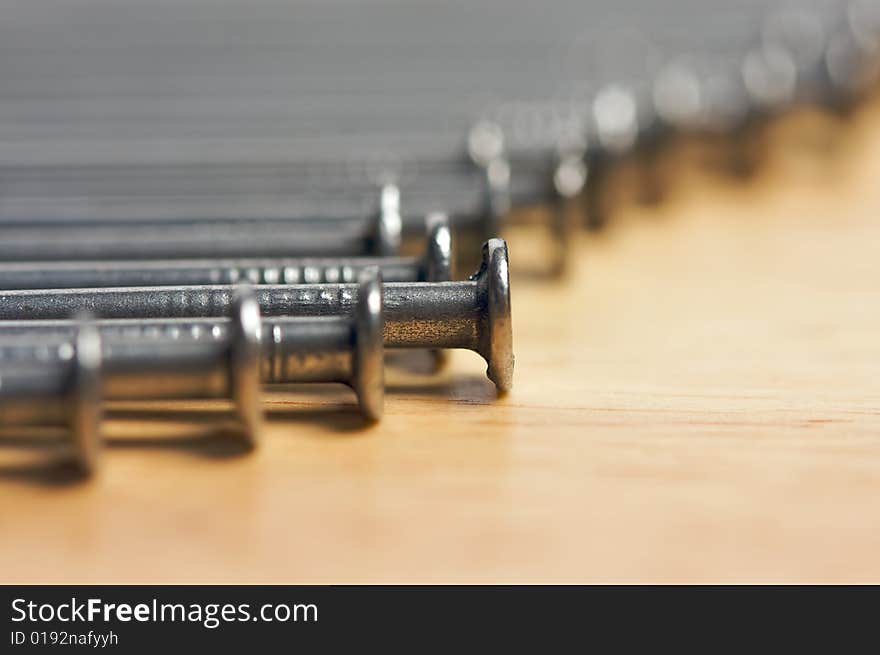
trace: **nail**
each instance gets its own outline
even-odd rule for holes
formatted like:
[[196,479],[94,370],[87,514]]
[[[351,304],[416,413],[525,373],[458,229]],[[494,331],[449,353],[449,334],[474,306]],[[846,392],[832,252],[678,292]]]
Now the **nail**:
[[[502,232],[505,226],[514,222],[513,209],[549,203],[553,217],[547,224],[553,247],[548,273],[560,276],[568,267],[571,254],[572,238],[580,222],[580,204],[574,201],[581,193],[587,180],[582,143],[561,143],[551,152],[540,154],[531,153],[526,161],[511,161],[511,156],[506,152],[504,130],[497,122],[485,119],[473,125],[468,135],[468,153],[472,162],[482,172],[484,188],[484,208],[479,226],[482,238],[487,239]],[[514,167],[528,169],[531,181],[528,191],[515,194],[511,179]]]
[[[261,319],[257,299],[248,287],[236,289],[229,319],[217,318],[96,320],[87,325],[99,335],[103,393],[105,399],[209,398],[230,396],[236,403],[247,443],[256,444],[261,421],[258,394],[260,383],[342,382],[356,390],[363,414],[370,420],[378,420],[382,413],[384,391],[383,368],[381,279],[376,268],[362,271],[358,286],[359,300],[352,317],[280,317]],[[0,370],[12,376],[44,362],[63,363],[70,353],[70,339],[83,332],[77,320],[0,322]],[[4,387],[0,384],[0,400]]]
[[[0,423],[7,425],[67,425],[75,463],[85,473],[93,473],[97,467],[100,450],[101,400],[137,399],[229,398],[234,401],[242,438],[252,448],[258,443],[263,418],[259,383],[342,382],[356,391],[363,416],[374,422],[381,418],[384,401],[384,377],[381,280],[376,269],[363,271],[358,288],[359,301],[353,317],[272,318],[261,320],[257,300],[247,287],[237,289],[229,319],[65,321],[29,321],[27,325],[0,325],[0,336],[38,338],[40,345],[9,341],[0,344]],[[74,338],[46,346],[46,340]]]
[[82,473],[91,474],[97,469],[101,445],[100,430],[102,399],[186,398],[227,397],[233,400],[243,439],[250,446],[256,445],[262,420],[259,392],[259,341],[262,336],[258,306],[252,297],[237,296],[233,303],[234,317],[229,325],[228,338],[218,343],[176,342],[146,343],[129,340],[106,341],[102,339],[101,328],[91,321],[67,321],[64,332],[73,333],[73,339],[47,346],[47,337],[57,333],[57,326],[48,332],[43,325],[31,325],[26,333],[28,339],[38,339],[40,343],[18,341],[0,344],[0,423],[7,425],[67,425],[67,436],[73,447],[72,460]]
[[248,283],[255,284],[278,284],[353,283],[366,267],[378,266],[385,281],[448,281],[452,275],[452,252],[448,218],[441,214],[432,214],[426,219],[427,239],[425,251],[421,257],[360,257],[206,260],[124,261],[111,260],[89,261],[0,263],[0,289],[41,289],[131,286],[164,286]]
[[401,244],[401,224],[399,192],[396,186],[388,184],[380,190],[379,210],[374,219],[365,221],[361,218],[287,219],[268,218],[256,219],[167,220],[130,222],[120,221],[88,221],[66,222],[56,220],[0,221],[0,261],[127,259],[233,258],[252,257],[339,257],[359,255],[390,256],[398,252]]
[[[487,360],[487,374],[501,392],[507,391],[512,384],[513,362],[511,314],[507,245],[500,239],[491,239],[483,247],[481,269],[467,281],[434,283],[430,282],[388,283],[382,286],[385,317],[383,336],[385,348],[458,348],[474,350]],[[62,319],[85,310],[100,318],[181,318],[197,316],[225,316],[228,312],[236,288],[229,285],[195,286],[39,290],[8,291],[0,293],[0,320]],[[358,287],[350,284],[321,285],[266,285],[253,287],[263,316],[350,316],[357,305]]]
[[66,342],[58,347],[54,355],[49,347],[43,346],[37,356],[32,348],[28,350],[4,348],[4,360],[0,369],[0,425],[43,425],[62,426],[66,428],[65,441],[71,452],[71,460],[82,473],[89,474],[95,471],[98,465],[100,450],[99,426],[101,419],[101,406],[100,337],[93,327],[84,324],[76,333],[72,342]]

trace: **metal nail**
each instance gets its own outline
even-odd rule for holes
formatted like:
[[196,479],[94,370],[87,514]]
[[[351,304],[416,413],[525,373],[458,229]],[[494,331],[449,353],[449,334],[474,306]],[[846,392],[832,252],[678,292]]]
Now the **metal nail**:
[[[61,344],[54,355],[46,345],[40,349],[45,352],[42,362],[31,352],[9,357],[15,350],[5,349],[6,359],[0,367],[0,425],[43,425],[62,426],[66,428],[66,441],[70,448],[74,463],[85,474],[91,473],[97,468],[100,450],[99,426],[101,419],[101,347],[99,334],[92,326],[84,325],[76,332],[73,341]],[[54,360],[46,361],[46,356],[54,356]]]
[[100,448],[100,400],[226,398],[233,400],[243,440],[252,448],[258,442],[263,415],[259,396],[261,383],[341,382],[350,386],[357,394],[363,415],[372,422],[381,418],[384,401],[384,377],[381,278],[376,268],[363,271],[358,284],[358,300],[354,316],[261,319],[257,300],[249,288],[237,289],[230,319],[103,320],[85,323],[78,321],[33,321],[0,325],[0,391],[0,424],[68,425],[76,463],[86,474],[95,470]]
[[[483,247],[481,268],[469,280],[457,282],[428,282],[388,283],[382,286],[385,315],[383,334],[384,346],[392,348],[458,348],[474,350],[488,362],[487,374],[502,393],[511,387],[513,370],[512,333],[507,245],[500,239],[490,239]],[[115,288],[7,291],[0,293],[0,320],[62,319],[85,310],[100,318],[136,318],[222,316],[227,315],[236,287],[229,285]],[[358,303],[358,287],[350,284],[320,285],[262,285],[253,287],[263,316],[330,316],[351,315]]]
[[4,425],[66,425],[73,448],[72,460],[84,474],[92,473],[97,467],[100,449],[101,400],[105,399],[188,398],[227,397],[233,400],[243,439],[251,447],[257,442],[262,421],[262,411],[259,400],[260,342],[262,335],[258,305],[252,296],[237,296],[233,303],[233,317],[226,340],[217,343],[169,342],[146,344],[136,340],[104,341],[98,326],[91,322],[68,322],[65,331],[73,331],[73,340],[47,345],[46,338],[58,331],[46,333],[45,326],[29,326],[26,338],[40,342],[8,342],[0,345],[0,422]]
[[452,252],[448,218],[442,214],[432,214],[426,220],[428,234],[426,247],[422,257],[379,257],[244,259],[216,260],[105,261],[31,262],[0,263],[0,289],[39,289],[132,286],[163,286],[248,283],[253,284],[280,284],[354,283],[360,272],[367,267],[378,266],[385,281],[446,281],[452,278]]
[[[512,209],[549,203],[553,212],[551,220],[547,224],[554,249],[548,273],[560,275],[568,268],[573,235],[580,222],[580,204],[574,201],[583,191],[587,176],[582,143],[560,141],[550,153],[531,153],[514,161],[506,151],[504,129],[492,120],[482,120],[473,125],[468,134],[468,154],[471,161],[481,173],[484,187],[484,208],[478,220],[470,225],[472,232],[475,228],[483,240],[503,232],[503,226],[513,220]],[[522,193],[516,193],[511,180],[513,168],[522,169],[530,180],[529,189]],[[455,226],[462,224],[461,218],[456,217]]]
[[340,257],[360,255],[389,256],[398,253],[401,242],[401,221],[399,191],[396,186],[389,184],[381,188],[378,212],[374,219],[366,221],[361,218],[285,219],[275,218],[136,221],[86,221],[66,222],[50,219],[15,222],[7,220],[0,222],[0,261],[127,259],[232,258],[251,257]]

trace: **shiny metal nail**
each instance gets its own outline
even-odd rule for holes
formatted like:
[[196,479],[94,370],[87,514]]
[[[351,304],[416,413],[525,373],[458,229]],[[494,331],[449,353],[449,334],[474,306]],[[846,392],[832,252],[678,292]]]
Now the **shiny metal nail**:
[[116,260],[153,259],[273,257],[341,257],[361,255],[390,256],[398,253],[401,242],[400,194],[396,186],[389,184],[381,188],[378,213],[371,219],[338,217],[285,219],[274,218],[135,221],[62,221],[54,219],[0,222],[0,261],[73,260],[112,259]]
[[301,284],[354,283],[361,271],[368,267],[378,266],[385,281],[446,281],[452,278],[452,250],[448,219],[443,214],[433,214],[427,220],[428,237],[424,253],[419,257],[361,257],[200,260],[127,260],[20,262],[0,263],[0,289],[40,289],[133,286],[165,286],[248,283],[253,284]]
[[[382,285],[385,316],[383,335],[385,348],[462,348],[478,352],[488,363],[487,374],[501,392],[507,391],[512,384],[513,362],[508,256],[505,241],[491,238],[484,246],[481,268],[469,280],[457,282],[425,282],[389,283]],[[235,287],[231,285],[37,290],[8,291],[0,293],[0,320],[61,319],[86,311],[99,318],[164,318],[227,315],[234,297]],[[326,284],[322,285],[258,285],[253,288],[263,316],[352,316],[358,304],[359,290],[355,284]]]

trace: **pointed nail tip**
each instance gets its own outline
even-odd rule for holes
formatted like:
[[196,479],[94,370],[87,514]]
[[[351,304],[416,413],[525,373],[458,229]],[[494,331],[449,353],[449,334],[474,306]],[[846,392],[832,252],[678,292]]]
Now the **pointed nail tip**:
[[495,384],[497,393],[499,397],[506,395],[512,390],[513,384],[513,364],[511,361],[510,365],[499,370],[491,367],[487,370],[487,375],[491,381]]
[[496,398],[500,399],[504,398],[509,395],[512,390],[510,386],[504,387],[496,386]]

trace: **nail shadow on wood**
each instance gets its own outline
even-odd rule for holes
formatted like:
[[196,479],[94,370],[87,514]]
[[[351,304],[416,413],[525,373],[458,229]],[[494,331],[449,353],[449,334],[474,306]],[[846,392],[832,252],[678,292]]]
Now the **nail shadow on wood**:
[[367,432],[375,424],[365,419],[354,399],[347,403],[321,402],[315,402],[298,396],[292,398],[283,394],[278,394],[266,406],[266,420],[272,424],[289,423],[293,430],[297,424],[304,423],[316,425],[329,431],[349,435],[353,435]]
[[[162,436],[152,437],[122,437],[108,440],[111,444],[127,447],[129,443],[135,444],[139,441],[146,447],[161,447],[176,440],[181,447],[191,447],[209,456],[230,456],[248,452],[248,447],[239,438],[234,426],[231,412],[220,407],[216,410],[189,408],[150,408],[132,406],[112,408],[104,413],[107,418],[117,420],[159,424],[186,424],[191,427],[208,426],[201,434],[181,436],[165,436],[170,430],[163,430]],[[284,393],[285,389],[282,385],[264,397],[265,420],[271,423],[282,421],[315,423],[339,432],[352,432],[369,428],[371,424],[364,419],[358,408],[354,396],[348,397],[339,403],[315,402],[308,400],[289,400]],[[306,388],[315,389],[301,385],[291,385],[290,391]],[[328,384],[328,391],[334,387]]]
[[413,350],[399,350],[386,353],[385,358],[386,365],[408,373],[423,375],[433,375],[442,367],[443,351]]
[[484,376],[478,375],[455,375],[446,379],[436,380],[423,383],[404,381],[392,381],[387,384],[386,391],[389,396],[397,396],[419,398],[435,398],[445,400],[459,400],[464,399],[476,403],[484,403],[496,401],[498,395],[494,384]]
[[[105,413],[105,419],[139,420],[137,428],[140,434],[129,436],[110,435],[103,438],[106,449],[143,449],[180,450],[210,459],[223,459],[245,455],[251,451],[251,446],[242,440],[233,426],[215,425],[224,415],[218,412],[198,411],[176,411],[116,409]],[[28,426],[15,432],[0,431],[0,449],[7,448],[27,452],[27,461],[0,464],[0,482],[7,480],[57,487],[70,486],[84,481],[88,477],[62,453],[68,446],[58,430]],[[180,423],[192,423],[198,430],[180,434]],[[211,427],[203,429],[203,424]]]
[[66,445],[57,430],[26,426],[13,432],[6,429],[0,431],[0,449],[27,450],[27,460],[20,462],[0,463],[0,481],[18,482],[53,487],[63,487],[75,485],[86,479],[82,471],[62,455]]
[[[239,456],[250,452],[251,446],[244,440],[236,426],[231,411],[224,407],[215,409],[168,407],[139,407],[135,405],[111,407],[104,411],[106,420],[119,422],[105,437],[105,443],[108,448],[131,449],[180,449],[208,458],[220,459]],[[137,422],[137,433],[123,436],[119,432],[127,432],[127,422]]]
[[0,464],[0,482],[6,481],[27,483],[50,487],[68,487],[83,482],[87,478],[80,469],[68,462],[58,458],[49,458],[49,461],[39,461],[16,464]]
[[0,429],[0,448],[33,449],[45,450],[51,448],[61,448],[64,444],[64,439],[60,430],[38,426],[15,426],[15,429],[7,428]]
[[135,450],[146,449],[180,449],[204,457],[212,459],[223,459],[241,456],[252,451],[251,446],[243,441],[233,430],[216,430],[209,434],[179,436],[135,437],[110,437],[105,440],[107,447],[115,449],[131,449]]
[[293,429],[297,423],[308,423],[322,428],[327,431],[350,435],[369,432],[377,424],[364,417],[359,406],[357,397],[352,389],[342,384],[300,384],[274,384],[266,389],[263,398],[267,421],[274,423],[289,421]]

